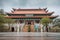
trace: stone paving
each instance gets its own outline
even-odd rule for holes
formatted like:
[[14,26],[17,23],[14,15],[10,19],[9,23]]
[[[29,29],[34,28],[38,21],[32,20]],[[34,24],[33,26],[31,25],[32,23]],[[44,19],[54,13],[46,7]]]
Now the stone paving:
[[39,32],[0,32],[0,36],[60,36],[60,33],[56,33],[48,32],[41,32],[43,33]]
[[60,33],[55,33],[47,32],[49,33],[45,32],[43,34],[43,35],[39,32],[18,32],[20,33],[14,32],[1,32],[0,35],[0,40],[60,40]]
[[25,36],[21,37],[17,37],[19,36],[14,37],[8,36],[9,37],[5,36],[7,37],[4,36],[2,37],[0,37],[0,40],[60,40],[60,37],[37,37],[39,36],[35,37],[34,36],[32,37],[33,36],[29,36],[23,37]]

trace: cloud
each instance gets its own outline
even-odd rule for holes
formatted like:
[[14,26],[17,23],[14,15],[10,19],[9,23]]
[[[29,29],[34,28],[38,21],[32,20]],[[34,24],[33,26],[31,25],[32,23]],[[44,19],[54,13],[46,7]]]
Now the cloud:
[[29,0],[26,5],[28,7],[37,7],[46,6],[46,1],[44,0]]
[[47,6],[60,6],[60,0],[47,0]]
[[12,7],[13,8],[42,8],[45,7],[43,8],[47,7],[50,11],[54,11],[58,14],[60,15],[59,12],[60,14],[60,0],[0,0],[0,8],[2,8],[6,11],[10,11]]
[[54,12],[53,16],[54,15],[60,15],[60,7],[58,6],[51,6],[47,8],[49,9],[48,10],[51,12]]

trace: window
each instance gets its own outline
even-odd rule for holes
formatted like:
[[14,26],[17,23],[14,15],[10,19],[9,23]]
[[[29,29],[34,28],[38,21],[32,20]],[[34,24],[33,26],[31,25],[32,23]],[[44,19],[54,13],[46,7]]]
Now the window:
[[34,15],[32,14],[26,14],[26,16],[30,17]]

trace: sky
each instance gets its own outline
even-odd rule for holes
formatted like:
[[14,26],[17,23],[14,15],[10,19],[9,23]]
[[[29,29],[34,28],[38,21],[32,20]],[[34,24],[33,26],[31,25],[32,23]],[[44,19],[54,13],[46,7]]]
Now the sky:
[[4,9],[4,11],[9,12],[13,9],[11,8],[36,8],[34,9],[39,8],[37,9],[42,8],[48,8],[46,9],[50,11],[49,12],[55,11],[53,12],[56,12],[52,15],[60,15],[60,0],[0,0],[0,9]]

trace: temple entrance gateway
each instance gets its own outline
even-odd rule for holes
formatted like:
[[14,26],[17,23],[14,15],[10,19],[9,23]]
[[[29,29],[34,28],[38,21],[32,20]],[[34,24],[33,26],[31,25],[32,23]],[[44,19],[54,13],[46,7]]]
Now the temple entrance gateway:
[[[38,31],[39,32],[39,30],[42,30],[40,29],[41,27],[40,27],[40,24],[39,24],[40,22],[39,21],[40,21],[40,19],[47,17],[51,19],[53,19],[56,18],[57,16],[51,16],[52,15],[52,13],[54,13],[54,12],[50,12],[47,10],[47,8],[39,8],[39,9],[20,9],[20,8],[17,8],[17,9],[13,8],[13,10],[10,13],[8,12],[6,13],[8,16],[5,16],[6,18],[16,19],[18,22],[15,24],[14,27],[17,27],[18,30],[17,30],[18,32],[28,32],[28,30],[30,30],[30,32],[34,32],[34,29],[35,29],[35,31]],[[16,28],[12,28],[12,31],[14,31],[14,29],[16,29]],[[15,25],[17,25],[15,26]],[[21,29],[21,31],[20,30]],[[34,28],[35,27],[35,28]]]
[[38,32],[40,28],[39,23],[40,20],[18,20],[20,23],[16,25],[19,25],[19,28],[16,29],[19,29],[19,32]]
[[18,32],[40,32],[40,26],[39,21],[41,20],[16,20],[18,21],[16,26],[13,27],[15,27],[15,31]]

